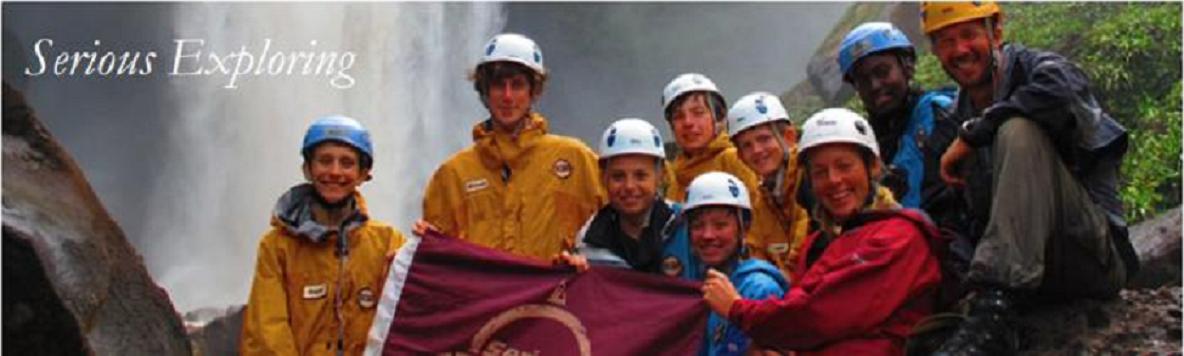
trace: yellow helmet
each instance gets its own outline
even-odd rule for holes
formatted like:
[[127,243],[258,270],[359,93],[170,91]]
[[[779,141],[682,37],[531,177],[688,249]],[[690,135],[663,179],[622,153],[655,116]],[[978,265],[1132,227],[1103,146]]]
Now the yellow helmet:
[[994,1],[979,1],[957,2],[935,1],[926,1],[922,3],[920,16],[922,23],[923,32],[928,35],[940,29],[957,23],[994,16],[998,16],[997,21],[1001,21],[1003,16],[1000,6]]

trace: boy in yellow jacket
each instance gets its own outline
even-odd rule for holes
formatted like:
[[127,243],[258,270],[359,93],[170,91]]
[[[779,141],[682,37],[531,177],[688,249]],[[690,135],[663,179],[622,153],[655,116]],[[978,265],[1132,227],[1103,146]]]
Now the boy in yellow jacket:
[[755,218],[746,242],[753,257],[766,260],[778,267],[787,279],[803,271],[795,271],[801,245],[805,239],[810,218],[808,211],[798,204],[797,195],[802,179],[797,160],[797,132],[779,98],[767,92],[754,92],[738,99],[728,113],[728,132],[742,159],[760,178],[760,185],[753,195],[752,207]]
[[308,182],[293,187],[278,200],[271,221],[272,229],[260,240],[256,270],[249,301],[245,311],[240,349],[241,355],[360,355],[363,350],[391,257],[404,241],[403,235],[390,226],[370,219],[365,202],[356,188],[369,179],[373,160],[369,132],[353,119],[342,116],[330,116],[315,121],[305,135],[302,152],[304,158],[303,171]]
[[749,191],[756,191],[757,178],[754,172],[742,162],[724,130],[725,126],[724,120],[727,109],[727,103],[717,86],[706,76],[696,73],[686,73],[675,78],[663,89],[662,102],[665,117],[674,134],[676,143],[681,151],[667,167],[668,184],[664,197],[678,203],[686,200],[686,188],[698,175],[712,171],[726,172],[739,178]]
[[545,261],[572,247],[575,234],[587,218],[607,201],[598,178],[597,156],[586,145],[575,139],[548,133],[548,122],[542,115],[532,110],[533,103],[541,96],[547,76],[540,50],[533,40],[519,34],[499,34],[489,41],[471,79],[491,117],[474,126],[472,131],[474,144],[453,155],[435,171],[426,190],[423,205],[423,218],[415,225],[415,233],[420,234],[430,229],[488,247]]

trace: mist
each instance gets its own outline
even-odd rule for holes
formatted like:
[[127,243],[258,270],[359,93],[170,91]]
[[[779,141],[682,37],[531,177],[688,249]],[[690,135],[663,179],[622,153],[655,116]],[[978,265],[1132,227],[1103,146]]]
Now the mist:
[[610,123],[622,117],[638,117],[655,124],[671,142],[673,136],[663,116],[660,100],[663,87],[680,73],[693,72],[705,74],[718,85],[729,103],[752,91],[784,92],[806,77],[806,64],[850,4],[839,2],[802,3],[512,3],[507,5],[508,20],[505,31],[524,33],[539,43],[551,76],[547,89],[539,103],[539,111],[552,120],[554,132],[580,138],[595,149],[595,142]]
[[[301,181],[299,146],[305,127],[318,116],[339,113],[357,118],[371,129],[375,144],[374,180],[362,186],[372,216],[407,233],[420,212],[423,187],[442,160],[471,142],[470,127],[487,116],[466,77],[487,39],[501,30],[527,34],[539,43],[552,78],[537,108],[551,119],[553,132],[580,138],[593,147],[603,128],[620,117],[644,117],[671,137],[658,103],[664,84],[682,72],[702,72],[719,84],[729,101],[753,90],[781,92],[805,77],[806,62],[849,3],[593,3],[444,3],[280,4],[276,3],[62,4],[13,3],[3,6],[3,79],[23,92],[43,122],[80,165],[100,199],[140,253],[153,278],[165,288],[179,311],[246,303],[259,238],[267,229],[273,203],[284,190]],[[33,64],[32,46],[40,38],[53,38],[56,50],[91,50],[99,39],[103,50],[158,50],[161,75],[170,67],[176,38],[202,38],[204,51],[230,52],[242,46],[260,48],[267,38],[279,49],[307,49],[312,39],[320,50],[352,51],[358,58],[349,73],[357,82],[347,90],[333,87],[324,76],[245,77],[229,90],[224,76],[179,77],[160,75],[138,77],[27,76],[22,73]]]

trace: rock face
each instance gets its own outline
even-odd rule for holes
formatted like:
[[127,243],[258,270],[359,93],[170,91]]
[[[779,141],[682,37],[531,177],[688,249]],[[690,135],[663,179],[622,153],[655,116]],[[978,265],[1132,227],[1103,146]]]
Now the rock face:
[[849,31],[860,24],[871,21],[888,21],[901,28],[920,51],[928,47],[928,42],[920,31],[919,4],[915,2],[903,3],[859,3],[852,5],[828,38],[824,40],[808,64],[807,71],[810,88],[792,88],[790,97],[812,94],[817,95],[828,106],[841,105],[854,95],[854,90],[848,85],[844,85],[836,59],[839,45]]
[[139,256],[103,207],[73,160],[52,137],[25,103],[23,96],[5,83],[3,89],[3,271],[6,286],[3,297],[3,348],[6,353],[39,355],[78,354],[114,355],[189,355],[191,351],[179,318],[165,291],[152,281]]
[[195,356],[231,356],[238,355],[243,319],[243,313],[245,309],[243,306],[234,306],[218,310],[210,309],[186,313],[185,320]]

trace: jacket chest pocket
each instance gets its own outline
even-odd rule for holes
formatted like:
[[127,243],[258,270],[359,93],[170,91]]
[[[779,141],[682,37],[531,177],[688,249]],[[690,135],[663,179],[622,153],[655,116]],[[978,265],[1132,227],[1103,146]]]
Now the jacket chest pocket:
[[[481,191],[467,194],[464,199],[465,211],[465,226],[461,229],[467,231],[468,235],[479,234],[488,234],[496,229],[496,223],[502,218],[502,196],[491,191]],[[473,238],[476,236],[465,236],[468,238]]]

